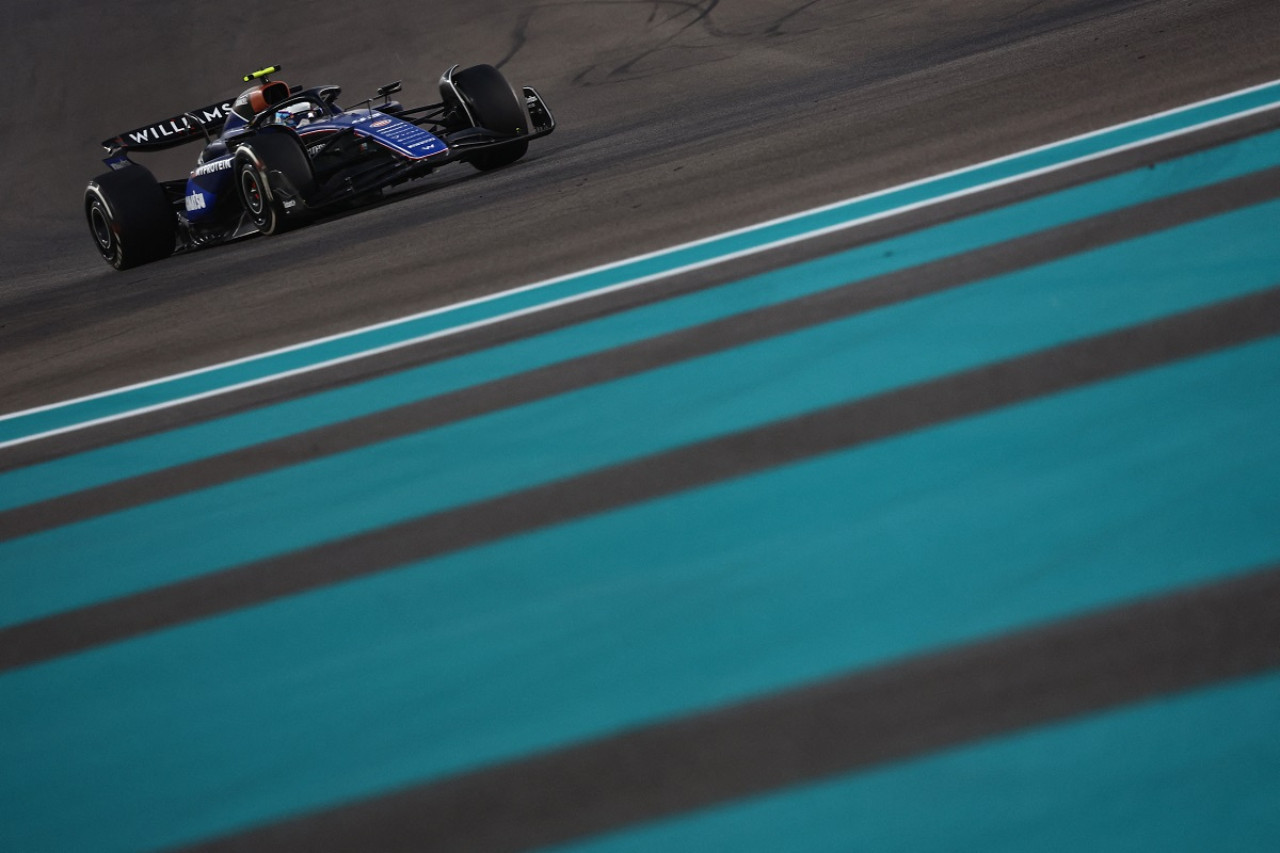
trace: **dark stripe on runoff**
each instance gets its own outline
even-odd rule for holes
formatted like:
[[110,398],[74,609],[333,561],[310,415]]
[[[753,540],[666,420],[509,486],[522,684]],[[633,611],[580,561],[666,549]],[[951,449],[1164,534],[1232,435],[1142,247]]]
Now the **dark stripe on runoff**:
[[239,450],[0,513],[0,541],[31,534],[402,436],[806,328],[840,318],[950,289],[1109,244],[1113,244],[1280,196],[1280,167],[1221,184],[883,276],[562,363]]
[[1026,180],[843,231],[623,291],[599,295],[590,299],[426,342],[333,367],[103,425],[0,451],[0,472],[270,404],[464,354],[661,301],[816,257],[874,242],[1177,157],[1274,129],[1277,116],[1269,113],[1123,152]]
[[0,629],[0,672],[198,619],[292,595],[478,545],[901,434],[1280,333],[1280,286],[1260,293],[881,394],[459,508],[414,519],[363,534]]
[[663,723],[271,825],[187,848],[198,851],[464,850],[473,853],[522,850],[615,830],[638,823],[929,753],[979,740],[1280,667],[1280,569],[1264,572],[905,661],[688,718]]

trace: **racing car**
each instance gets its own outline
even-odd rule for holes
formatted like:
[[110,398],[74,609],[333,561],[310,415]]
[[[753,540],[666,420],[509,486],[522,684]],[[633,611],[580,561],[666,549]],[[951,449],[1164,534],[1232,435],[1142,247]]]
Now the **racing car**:
[[[525,155],[529,141],[553,132],[556,123],[541,96],[531,87],[514,88],[494,66],[450,67],[439,79],[440,102],[408,109],[390,97],[401,90],[400,80],[378,88],[375,96],[346,109],[337,105],[341,87],[328,85],[305,88],[271,78],[283,69],[275,64],[242,77],[251,86],[234,99],[215,103],[105,140],[107,172],[91,180],[85,192],[84,210],[95,245],[105,260],[120,271],[164,258],[176,252],[224,242],[251,234],[276,235],[329,213],[376,199],[386,188],[424,176],[449,162],[462,161],[483,172],[509,165]],[[186,179],[158,181],[147,168],[130,160],[130,153],[157,151],[199,141],[205,143],[194,167]]]

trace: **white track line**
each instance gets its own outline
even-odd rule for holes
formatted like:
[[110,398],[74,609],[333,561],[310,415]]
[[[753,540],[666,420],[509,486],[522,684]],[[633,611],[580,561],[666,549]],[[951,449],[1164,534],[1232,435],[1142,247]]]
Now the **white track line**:
[[[1064,169],[1280,108],[1278,101],[978,185],[722,255],[581,293],[351,354],[179,398],[0,442],[2,449],[150,413],[324,369],[615,292],[768,251],[1030,179]],[[989,167],[1258,91],[1280,83],[1275,80],[943,173],[682,244],[419,313],[221,363],[68,400],[0,416],[0,422],[199,375],[399,325],[450,311],[477,305],[738,236]]]

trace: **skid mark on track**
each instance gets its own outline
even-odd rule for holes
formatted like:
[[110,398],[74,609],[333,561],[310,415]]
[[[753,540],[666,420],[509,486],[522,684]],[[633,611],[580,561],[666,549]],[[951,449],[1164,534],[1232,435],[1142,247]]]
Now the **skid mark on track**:
[[[637,47],[622,58],[606,64],[592,63],[574,75],[574,85],[591,86],[614,81],[620,78],[630,79],[673,70],[668,66],[652,69],[642,68],[646,61],[665,51],[699,51],[716,49],[733,40],[768,38],[797,34],[783,29],[790,22],[824,1],[810,0],[788,5],[785,11],[761,23],[738,29],[728,29],[713,16],[720,6],[720,0],[589,0],[571,3],[557,2],[538,4],[520,14],[511,34],[511,46],[506,54],[496,65],[500,68],[511,61],[528,43],[530,25],[540,11],[551,9],[594,7],[647,6],[649,11],[645,23],[647,31],[641,37],[658,37],[656,42]],[[692,64],[704,64],[727,58],[721,55],[698,59]],[[691,43],[686,38],[691,35],[698,39]]]

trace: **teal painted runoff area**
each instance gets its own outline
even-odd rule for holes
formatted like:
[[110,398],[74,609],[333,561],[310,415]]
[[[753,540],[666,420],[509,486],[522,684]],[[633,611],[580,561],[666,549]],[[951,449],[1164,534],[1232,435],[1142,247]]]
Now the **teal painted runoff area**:
[[0,511],[226,452],[615,347],[988,246],[1130,206],[1221,182],[1280,164],[1280,130],[985,213],[587,323],[374,380],[253,411],[0,474]]
[[1274,201],[713,355],[87,521],[0,543],[0,578],[8,592],[0,601],[0,624],[8,625],[284,553],[895,388],[1274,286],[1280,269],[1280,201]]
[[1125,851],[1272,853],[1280,846],[1280,743],[1280,676],[1270,675],[1152,701],[1089,718],[1046,727],[920,759],[733,804],[579,844],[554,848],[561,853],[698,853],[803,850],[807,853],[923,853],[930,850],[951,853],[1119,853]]
[[1280,81],[1038,148],[954,172],[756,226],[534,286],[528,286],[485,299],[324,341],[134,388],[114,392],[0,420],[0,442],[52,430],[270,376],[435,333],[647,277],[663,275],[688,266],[712,263],[718,259],[899,209],[1039,171],[1205,123],[1280,103]]
[[[129,850],[177,844],[328,806],[966,642],[1248,571],[1280,561],[1280,446],[1271,427],[1280,417],[1280,337],[1268,339],[480,547],[0,675],[1,848]],[[1221,726],[1256,732],[1257,722],[1231,716]]]

